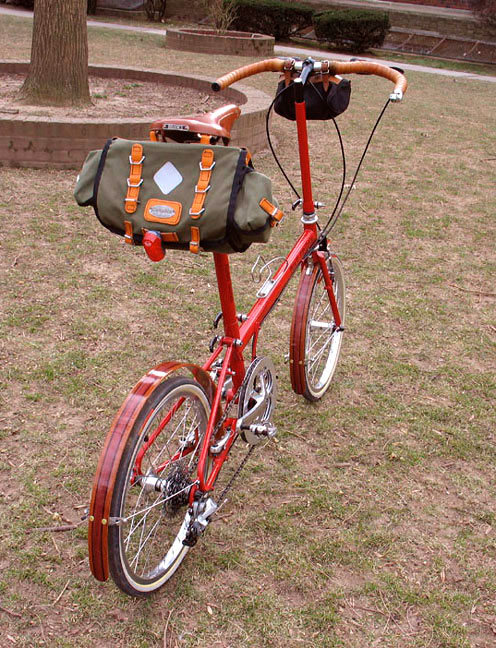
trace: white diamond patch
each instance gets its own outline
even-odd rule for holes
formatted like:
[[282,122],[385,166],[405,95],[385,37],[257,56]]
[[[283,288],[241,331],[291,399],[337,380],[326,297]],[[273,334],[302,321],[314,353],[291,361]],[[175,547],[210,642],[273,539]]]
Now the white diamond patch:
[[155,174],[153,178],[156,183],[165,196],[178,186],[183,181],[183,177],[174,165],[170,162],[166,162]]

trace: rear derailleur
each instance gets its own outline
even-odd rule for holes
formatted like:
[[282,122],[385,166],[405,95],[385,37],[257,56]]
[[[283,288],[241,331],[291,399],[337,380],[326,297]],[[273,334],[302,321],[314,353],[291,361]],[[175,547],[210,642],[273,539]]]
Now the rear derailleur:
[[190,519],[183,542],[184,546],[193,547],[197,542],[199,536],[203,534],[210,521],[211,516],[215,513],[218,507],[217,503],[209,496],[198,491],[195,495],[195,500],[188,512]]

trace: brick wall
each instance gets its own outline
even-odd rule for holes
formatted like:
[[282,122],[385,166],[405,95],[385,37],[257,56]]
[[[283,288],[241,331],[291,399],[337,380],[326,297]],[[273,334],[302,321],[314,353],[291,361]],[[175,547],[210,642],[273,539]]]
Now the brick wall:
[[271,36],[257,34],[250,38],[245,33],[232,31],[228,35],[218,34],[211,30],[179,28],[167,28],[166,46],[173,49],[203,53],[258,57],[271,57],[273,54],[275,39]]
[[[58,121],[48,121],[41,117],[24,118],[17,115],[0,117],[0,166],[71,169],[79,169],[90,150],[101,148],[107,139],[115,136],[136,140],[148,140],[151,119],[62,119]],[[265,114],[272,98],[255,88],[244,87],[242,91],[230,87],[223,92],[227,103],[234,102],[242,105],[242,114],[232,129],[232,141],[234,145],[247,147],[253,152],[266,148]],[[136,79],[195,88],[209,93],[211,80],[199,77],[183,76],[129,68],[124,69],[111,66],[89,66],[90,74],[103,77]],[[29,63],[0,61],[0,72],[19,74],[27,72]]]

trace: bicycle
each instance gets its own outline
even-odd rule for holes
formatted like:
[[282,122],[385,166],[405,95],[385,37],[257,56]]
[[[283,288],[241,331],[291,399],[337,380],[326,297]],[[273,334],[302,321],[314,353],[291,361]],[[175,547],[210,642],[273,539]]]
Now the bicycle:
[[[339,358],[345,322],[345,284],[342,264],[329,245],[328,233],[339,212],[336,206],[324,229],[319,226],[312,190],[306,120],[306,85],[322,74],[373,74],[390,80],[396,85],[388,101],[400,101],[408,83],[400,70],[368,62],[325,62],[270,59],[235,70],[217,80],[212,87],[218,91],[243,78],[269,70],[291,75],[303,195],[294,206],[301,206],[303,231],[274,273],[265,280],[250,311],[244,315],[236,312],[228,254],[213,252],[221,309],[214,326],[222,320],[224,332],[214,339],[209,357],[202,365],[184,362],[163,362],[147,372],[126,398],[107,434],[94,480],[89,513],[89,551],[91,572],[101,582],[111,576],[120,589],[133,596],[149,595],[168,581],[216,515],[234,481],[256,446],[277,434],[273,419],[277,390],[274,366],[270,358],[256,355],[260,328],[291,278],[300,268],[300,277],[293,313],[290,337],[290,372],[293,391],[311,401],[320,400],[330,386]],[[183,142],[185,131],[204,142],[229,141],[231,127],[239,115],[239,107],[230,105],[203,116],[168,120],[169,133],[163,134],[164,123],[152,126],[152,137],[170,135]],[[233,446],[239,438],[248,445],[247,454],[221,494],[215,494],[216,481]],[[153,260],[161,259],[162,251],[153,239],[143,245]],[[251,357],[245,362],[245,352]]]

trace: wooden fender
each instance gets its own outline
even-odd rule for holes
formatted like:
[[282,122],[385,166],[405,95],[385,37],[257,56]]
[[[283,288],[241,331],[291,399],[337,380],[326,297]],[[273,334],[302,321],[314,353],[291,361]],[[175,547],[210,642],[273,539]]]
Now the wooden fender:
[[126,398],[115,418],[107,435],[100,456],[93,484],[89,513],[88,542],[90,568],[93,575],[98,581],[106,581],[109,575],[108,556],[108,522],[114,486],[120,461],[133,426],[147,400],[156,388],[176,371],[187,369],[204,389],[212,403],[216,388],[208,372],[198,366],[193,364],[170,361],[158,365],[141,378]]
[[305,369],[304,365],[305,357],[305,337],[307,317],[314,277],[319,268],[317,264],[313,267],[311,274],[307,274],[308,264],[304,262],[302,269],[294,304],[290,336],[290,376],[293,391],[299,395],[304,394],[305,384]]

